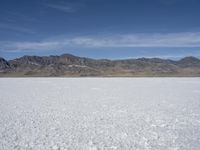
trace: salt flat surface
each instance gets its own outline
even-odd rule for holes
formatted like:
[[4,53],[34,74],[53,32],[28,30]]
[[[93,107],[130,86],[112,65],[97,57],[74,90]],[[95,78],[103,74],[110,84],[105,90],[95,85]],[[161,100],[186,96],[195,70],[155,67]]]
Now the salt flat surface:
[[192,150],[200,150],[200,78],[0,78],[0,150],[75,150],[132,150]]

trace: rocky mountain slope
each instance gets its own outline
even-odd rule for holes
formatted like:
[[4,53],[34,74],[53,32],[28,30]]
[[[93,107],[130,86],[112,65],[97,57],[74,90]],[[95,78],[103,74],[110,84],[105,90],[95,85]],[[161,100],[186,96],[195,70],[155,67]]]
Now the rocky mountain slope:
[[0,57],[0,72],[5,72],[11,69],[10,63],[5,60],[5,59]]
[[167,59],[151,58],[127,59],[123,60],[93,59],[75,56],[70,54],[64,54],[60,56],[25,56],[12,60],[8,61],[0,57],[0,76],[73,76],[71,77],[78,76],[138,76],[200,76],[200,59],[193,57],[186,57],[180,60],[176,61]]

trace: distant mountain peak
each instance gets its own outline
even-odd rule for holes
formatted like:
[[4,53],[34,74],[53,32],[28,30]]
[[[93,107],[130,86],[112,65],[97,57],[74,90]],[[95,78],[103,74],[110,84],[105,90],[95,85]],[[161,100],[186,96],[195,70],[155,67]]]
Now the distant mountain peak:
[[187,56],[189,57],[185,57],[180,60],[181,61],[200,61],[199,59],[193,56]]
[[11,67],[10,65],[4,58],[0,57],[0,72],[5,71],[6,69],[6,71],[12,68]]
[[68,53],[67,53],[60,55],[60,57],[79,57]]

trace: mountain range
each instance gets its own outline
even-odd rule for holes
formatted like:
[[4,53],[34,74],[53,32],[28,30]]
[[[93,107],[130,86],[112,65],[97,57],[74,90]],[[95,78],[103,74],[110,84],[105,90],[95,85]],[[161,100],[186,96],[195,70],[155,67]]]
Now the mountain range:
[[31,77],[44,77],[57,76],[72,77],[89,76],[112,77],[153,77],[151,76],[160,77],[158,76],[174,77],[178,76],[183,77],[200,77],[200,59],[193,57],[186,57],[182,59],[178,60],[163,59],[157,58],[148,58],[128,59],[120,60],[98,59],[94,59],[82,57],[75,56],[70,54],[64,54],[59,56],[25,56],[11,60],[6,60],[0,57],[0,77],[25,77],[23,76]]

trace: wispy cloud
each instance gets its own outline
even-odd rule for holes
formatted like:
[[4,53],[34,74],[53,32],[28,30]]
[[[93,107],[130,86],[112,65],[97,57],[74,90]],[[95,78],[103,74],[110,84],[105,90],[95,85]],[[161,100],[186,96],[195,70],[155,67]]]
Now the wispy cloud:
[[30,34],[34,34],[35,32],[35,31],[29,28],[18,26],[14,24],[10,23],[0,23],[0,30],[9,30],[25,33]]
[[[58,1],[49,3],[44,3],[43,6],[45,6],[47,8],[56,10],[61,12],[68,13],[74,13],[85,7],[86,7],[86,3],[85,0],[76,1],[63,1],[62,0]],[[86,0],[87,1],[89,0]]]
[[24,24],[29,23],[38,22],[38,19],[34,17],[30,16],[27,15],[16,11],[2,11],[2,13],[0,15],[0,31],[5,31],[9,30],[22,33],[31,34],[35,34],[36,32],[33,28],[25,27]]
[[27,14],[21,12],[13,11],[6,11],[5,14],[6,12],[6,16],[12,19],[23,21],[28,22],[38,22],[38,19],[33,16],[31,16]]
[[[187,0],[155,0],[157,1],[161,3],[161,4],[168,5],[172,5],[181,3],[189,1]],[[191,1],[193,0],[189,0]]]
[[30,23],[35,22],[40,22],[39,19],[34,16],[30,15],[17,11],[11,11],[5,10],[7,11],[2,11],[0,15],[0,20],[1,22],[12,23],[20,23],[24,22],[28,23],[27,22],[29,23],[32,22]]
[[130,47],[128,48],[135,47],[200,47],[200,32],[195,33],[191,32],[187,32],[185,33],[174,33],[162,34],[158,33],[150,34],[134,34],[112,35],[108,35],[110,36],[103,35],[98,37],[92,36],[82,36],[78,37],[66,38],[50,40],[46,40],[38,42],[1,42],[0,44],[0,48],[6,50],[11,50],[9,51],[16,50],[14,51],[33,50],[50,50],[73,48],[107,48]]
[[71,6],[64,4],[66,5],[56,4],[46,4],[47,7],[58,10],[59,11],[65,12],[68,13],[72,13],[76,11],[76,9]]
[[162,34],[158,33],[152,34],[133,34],[117,35],[113,35],[101,37],[78,37],[74,38],[69,41],[70,45],[80,46],[89,47],[200,47],[200,32],[196,33],[193,33],[189,32],[187,33],[174,33]]

